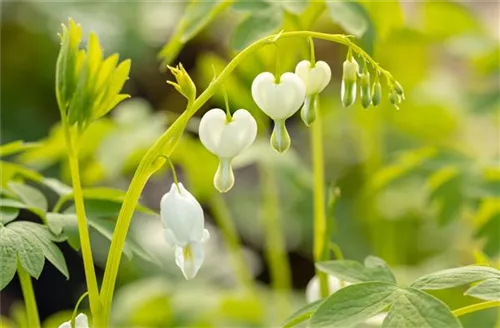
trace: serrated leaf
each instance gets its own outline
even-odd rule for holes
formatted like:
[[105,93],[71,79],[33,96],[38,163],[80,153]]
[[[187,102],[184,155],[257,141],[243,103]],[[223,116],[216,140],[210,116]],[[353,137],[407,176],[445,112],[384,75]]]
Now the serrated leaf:
[[17,265],[16,247],[11,240],[8,233],[3,230],[7,229],[0,227],[0,286],[1,291],[11,281],[15,274]]
[[492,278],[496,278],[500,277],[500,271],[490,267],[482,266],[466,266],[457,268],[449,269],[429,274],[419,278],[412,283],[410,287],[419,289],[430,290],[434,290],[450,288]]
[[19,208],[9,207],[2,207],[4,206],[0,207],[0,222],[5,225],[6,224],[12,221],[18,216],[20,211]]
[[49,212],[46,216],[48,226],[51,232],[57,236],[67,240],[68,243],[73,249],[78,251],[80,248],[80,242],[76,214],[72,213],[53,213]]
[[326,3],[328,10],[328,12],[333,21],[338,24],[349,34],[351,34],[359,38],[361,38],[368,28],[368,22],[364,16],[360,11],[361,6],[357,3],[353,2],[337,2],[327,1]]
[[350,260],[336,260],[320,262],[316,263],[317,269],[328,274],[349,282],[360,282],[377,281],[395,284],[396,282],[395,277],[385,262],[381,259],[373,256],[369,256],[365,260],[364,266],[358,262]]
[[302,322],[307,320],[314,314],[321,304],[323,300],[319,300],[306,305],[294,313],[287,319],[283,325],[284,328],[292,327]]
[[21,234],[17,231],[10,229],[10,226],[17,223],[13,223],[8,226],[0,229],[0,238],[3,245],[8,245],[16,250],[21,266],[33,277],[38,278],[43,269],[45,258],[43,252],[39,247],[33,236],[26,233]]
[[357,284],[350,285],[339,290],[326,299],[319,307],[310,320],[310,327],[319,328],[347,328],[363,322],[381,312],[393,302],[398,296],[399,289],[395,285],[379,282],[366,282]]
[[496,278],[491,278],[483,281],[473,286],[466,291],[464,295],[467,295],[488,301],[500,301],[500,277]]
[[17,140],[19,141],[14,141],[0,146],[0,157],[8,156],[11,155],[19,153],[29,149],[35,148],[40,146],[40,143],[32,142],[25,142],[22,140]]
[[46,212],[48,208],[48,204],[46,199],[44,195],[38,190],[30,186],[23,184],[11,181],[8,185],[9,189],[19,197],[22,201],[24,203],[30,208],[35,208],[39,209],[44,212]]
[[240,51],[253,42],[265,36],[270,35],[281,27],[283,18],[283,14],[279,11],[278,13],[273,10],[266,10],[250,15],[238,25],[233,33],[231,40],[231,47],[236,51]]
[[382,327],[387,328],[415,327],[424,328],[461,328],[460,321],[455,317],[447,306],[440,300],[430,295],[416,289],[408,288],[400,289],[399,295],[395,300],[387,317],[384,321]]

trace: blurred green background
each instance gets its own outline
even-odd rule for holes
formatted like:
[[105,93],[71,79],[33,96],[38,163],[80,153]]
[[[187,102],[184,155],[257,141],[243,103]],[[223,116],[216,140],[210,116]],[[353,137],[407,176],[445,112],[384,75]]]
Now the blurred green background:
[[[106,55],[119,51],[121,59],[132,58],[132,70],[124,91],[133,97],[119,105],[110,116],[93,125],[83,138],[81,156],[83,181],[86,186],[110,186],[125,190],[142,154],[185,108],[184,99],[164,81],[171,78],[161,61],[182,62],[201,92],[242,46],[257,38],[283,30],[309,29],[329,33],[357,34],[360,44],[405,87],[406,98],[399,111],[390,105],[385,88],[382,105],[364,110],[359,103],[347,109],[340,106],[341,66],[346,54],[346,47],[323,41],[316,41],[316,58],[326,61],[332,67],[332,82],[322,94],[321,102],[324,121],[325,185],[339,187],[342,194],[328,220],[335,218],[335,230],[330,238],[341,247],[345,258],[360,260],[371,253],[386,260],[403,284],[434,270],[485,261],[497,266],[500,249],[500,91],[499,2],[478,1],[346,2],[339,16],[338,3],[309,2],[237,2],[224,10],[185,43],[175,39],[186,8],[185,2],[2,2],[1,6],[1,144],[16,140],[41,141],[42,146],[10,159],[70,183],[54,90],[55,63],[59,49],[60,24],[71,17],[82,25],[85,35],[92,30],[98,33]],[[270,295],[270,274],[265,252],[267,216],[279,218],[291,266],[293,293],[286,296],[297,310],[304,302],[304,289],[314,274],[312,258],[312,171],[308,130],[297,115],[287,122],[292,138],[292,149],[284,155],[276,155],[268,145],[271,124],[251,100],[250,85],[255,76],[265,70],[274,71],[276,48],[266,47],[245,60],[225,83],[232,109],[247,108],[257,117],[260,129],[257,143],[235,161],[236,184],[229,194],[220,197],[211,184],[217,160],[201,146],[196,134],[199,117],[209,108],[223,106],[222,93],[217,93],[192,120],[173,157],[181,178],[204,206],[212,237],[203,267],[195,281],[184,282],[162,237],[158,216],[137,214],[130,233],[155,261],[135,257],[122,263],[115,306],[115,323],[119,326],[163,327],[168,326],[197,327],[272,326],[284,319]],[[68,282],[50,266],[34,284],[41,312],[47,326],[67,319],[62,310],[71,310],[85,288],[81,258],[67,246],[62,246],[72,276]],[[260,302],[242,295],[217,224],[216,215],[234,220],[245,248],[244,253],[259,286]],[[281,70],[292,71],[298,61],[309,56],[306,40],[279,41]],[[158,211],[160,197],[170,188],[171,176],[163,170],[152,178],[143,193],[143,204]],[[21,296],[17,281],[2,292],[2,315],[15,318]],[[497,315],[495,309],[460,318],[466,327],[493,327]],[[473,303],[475,299],[462,297],[460,288],[437,294],[453,308]],[[98,263],[104,264],[108,242],[98,235],[92,237]],[[265,204],[276,194],[277,208]],[[53,205],[57,200],[46,191]],[[31,219],[29,213],[23,213],[23,219]]]

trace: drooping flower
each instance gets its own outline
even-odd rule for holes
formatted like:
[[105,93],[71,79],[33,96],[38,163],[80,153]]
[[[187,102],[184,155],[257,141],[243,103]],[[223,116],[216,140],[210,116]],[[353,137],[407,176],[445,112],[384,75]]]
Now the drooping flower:
[[341,100],[344,107],[348,107],[354,103],[356,99],[356,95],[357,83],[356,84],[359,66],[355,59],[349,54],[345,62],[344,60],[343,67],[343,75],[341,87]]
[[[82,313],[79,313],[75,318],[74,324],[74,328],[89,328],[89,326],[88,319],[86,315]],[[60,325],[59,328],[73,328],[73,326],[71,324],[71,320],[66,322],[65,322]]]
[[209,111],[202,117],[199,128],[199,136],[202,143],[209,151],[218,156],[219,160],[219,165],[214,178],[214,187],[221,192],[226,192],[230,190],[234,183],[234,176],[231,165],[231,160],[253,143],[257,134],[257,123],[251,114],[246,109],[238,109],[230,118],[222,109],[214,108]]
[[288,72],[281,75],[277,80],[272,73],[265,72],[258,75],[254,80],[252,84],[252,95],[254,100],[260,109],[272,119],[273,119],[275,124],[271,139],[271,144],[275,150],[281,153],[287,150],[290,146],[291,142],[285,124],[286,119],[293,115],[302,105],[304,101],[306,93],[306,88],[300,77],[293,73]]
[[363,108],[367,108],[371,105],[372,101],[371,91],[370,78],[370,74],[367,67],[366,63],[365,63],[362,74],[361,73],[360,80],[360,97]]
[[316,117],[315,100],[315,96],[319,94],[328,84],[331,78],[331,70],[328,64],[323,61],[318,61],[313,64],[307,60],[303,60],[296,65],[295,74],[301,78],[306,88],[306,98],[301,110],[301,117],[305,124],[308,126],[313,123]]
[[181,182],[177,184],[173,183],[170,190],[161,199],[160,212],[164,230],[165,241],[172,247],[175,247],[175,260],[176,264],[181,270],[185,278],[189,280],[195,277],[201,266],[204,260],[204,250],[202,245],[209,237],[209,232],[204,227],[204,214],[201,206],[191,193],[185,189]]
[[375,82],[373,83],[372,90],[372,104],[373,106],[377,106],[380,104],[382,96],[382,87],[380,81],[378,80],[378,76],[377,74]]
[[[308,283],[306,289],[305,297],[307,303],[311,303],[317,301],[321,299],[320,287],[319,278],[315,275]],[[340,289],[351,284],[347,282],[342,283],[337,277],[328,274],[328,283],[329,291],[330,295],[334,293]],[[375,327],[380,327],[387,315],[387,312],[382,312],[366,320],[364,324]]]

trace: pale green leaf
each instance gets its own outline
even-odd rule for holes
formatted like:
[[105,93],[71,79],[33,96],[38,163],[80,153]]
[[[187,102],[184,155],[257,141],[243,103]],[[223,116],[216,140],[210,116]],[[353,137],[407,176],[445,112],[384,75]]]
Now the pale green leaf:
[[13,240],[11,234],[7,231],[5,227],[0,227],[0,291],[11,281],[15,274],[17,265],[17,261],[15,240]]
[[54,213],[48,212],[46,216],[48,226],[51,232],[55,235],[66,240],[71,247],[76,250],[80,250],[80,242],[76,214],[72,213]]
[[273,2],[264,0],[256,0],[252,1],[242,0],[236,0],[233,5],[232,8],[237,11],[245,11],[256,12],[267,9],[274,4]]
[[15,178],[19,178],[26,179],[36,182],[41,182],[43,178],[41,174],[36,171],[31,169],[28,167],[14,163],[7,162],[3,161],[0,161],[1,167],[1,179],[2,177],[1,186],[7,186],[9,182]]
[[231,46],[235,51],[239,51],[260,38],[270,35],[280,28],[282,24],[283,16],[281,12],[276,12],[272,10],[266,10],[250,15],[238,25],[233,33],[231,40]]
[[328,274],[349,282],[360,282],[377,281],[395,284],[396,282],[395,278],[392,272],[385,262],[381,259],[373,256],[369,256],[365,259],[364,266],[358,262],[350,260],[336,260],[320,262],[316,263],[317,269]]
[[284,9],[289,12],[297,15],[301,14],[305,9],[309,3],[309,0],[297,0],[295,1],[286,1],[274,2],[277,4],[281,5],[283,9]]
[[45,259],[44,255],[37,242],[35,237],[30,234],[25,232],[21,233],[10,228],[11,225],[17,224],[14,222],[8,226],[0,229],[0,238],[3,244],[15,248],[21,265],[33,277],[38,278],[43,269]]
[[44,195],[38,190],[30,186],[23,184],[11,181],[8,185],[9,189],[18,196],[21,200],[23,202],[30,208],[35,208],[39,209],[44,212],[46,212],[48,208],[48,204],[46,199]]
[[465,294],[474,297],[484,300],[489,301],[500,301],[500,277],[495,278],[491,278],[481,282],[473,286],[466,291]]
[[0,207],[0,213],[1,217],[0,218],[0,222],[5,225],[6,224],[14,220],[19,214],[19,208],[7,207]]
[[333,21],[340,25],[348,34],[351,34],[359,38],[366,32],[369,26],[368,22],[361,11],[362,9],[358,3],[352,2],[337,2],[327,1],[326,3],[328,10],[328,12]]
[[48,187],[60,196],[63,196],[72,193],[72,188],[61,181],[57,179],[53,178],[43,178],[42,183],[46,186]]
[[294,313],[288,318],[287,319],[283,325],[284,328],[292,327],[302,322],[307,320],[314,314],[321,304],[323,300],[319,300],[306,305]]
[[433,290],[450,288],[492,278],[500,278],[500,271],[490,267],[482,266],[466,266],[457,268],[449,269],[429,274],[419,278],[412,283],[409,287],[420,289],[429,290]]
[[35,148],[40,146],[40,143],[32,142],[25,142],[21,140],[16,141],[12,142],[0,146],[0,157],[8,156],[11,155],[22,152],[29,149]]
[[182,33],[180,40],[183,44],[187,42],[195,36],[221,13],[232,4],[230,3],[232,2],[219,0],[210,0],[206,1],[191,1],[187,7],[181,23]]
[[319,328],[347,328],[363,322],[381,312],[393,302],[398,296],[398,287],[391,284],[380,282],[366,282],[357,284],[350,285],[339,290],[326,299],[319,307],[310,320],[310,327]]
[[432,328],[461,328],[459,320],[455,317],[447,306],[443,302],[436,298],[421,291],[410,288],[400,289],[399,296],[394,302],[389,313],[382,326],[384,328],[403,328],[407,327]]

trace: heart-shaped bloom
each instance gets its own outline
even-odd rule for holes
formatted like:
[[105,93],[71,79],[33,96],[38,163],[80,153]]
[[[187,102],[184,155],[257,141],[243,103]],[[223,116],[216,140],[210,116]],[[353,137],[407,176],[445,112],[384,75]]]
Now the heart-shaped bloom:
[[303,82],[306,87],[306,96],[318,94],[327,86],[330,81],[331,77],[331,70],[329,66],[326,62],[322,61],[318,61],[314,64],[311,64],[308,60],[303,60],[298,63],[295,69],[295,74],[301,78]]
[[271,144],[276,151],[281,152],[286,151],[290,146],[290,138],[285,126],[285,120],[294,114],[302,105],[305,99],[306,92],[306,88],[300,77],[293,73],[288,72],[281,75],[278,82],[274,75],[268,72],[265,72],[258,75],[253,81],[251,90],[253,99],[261,110],[276,122],[274,128],[271,138]]
[[211,152],[219,157],[219,165],[216,173],[214,177],[214,185],[219,192],[226,192],[230,190],[234,183],[234,176],[231,165],[231,160],[254,142],[257,134],[257,123],[251,114],[246,109],[239,109],[229,118],[227,114],[222,110],[218,108],[214,108],[209,111],[202,117],[199,128],[199,137],[204,146]]
[[348,107],[354,103],[356,99],[357,80],[357,76],[359,68],[359,66],[355,59],[351,55],[351,57],[345,60],[343,64],[343,77],[341,87],[341,100],[344,107]]
[[[86,315],[82,313],[80,313],[75,317],[74,328],[89,328],[89,326],[88,319]],[[73,326],[71,324],[71,320],[66,322],[65,322],[58,327],[60,328],[73,328]]]
[[170,190],[162,197],[160,206],[161,210],[160,212],[164,230],[165,241],[172,247],[175,247],[175,260],[177,265],[181,270],[185,278],[189,280],[195,277],[204,260],[204,251],[202,245],[209,237],[209,232],[204,227],[204,214],[201,206],[191,193],[185,189],[181,182],[177,184],[173,183]]
[[331,70],[328,64],[323,61],[319,61],[312,65],[308,60],[303,60],[296,65],[295,74],[301,78],[306,87],[306,98],[301,110],[301,117],[305,124],[308,126],[314,122],[316,118],[316,101],[315,96],[321,92],[328,84],[331,78]]

